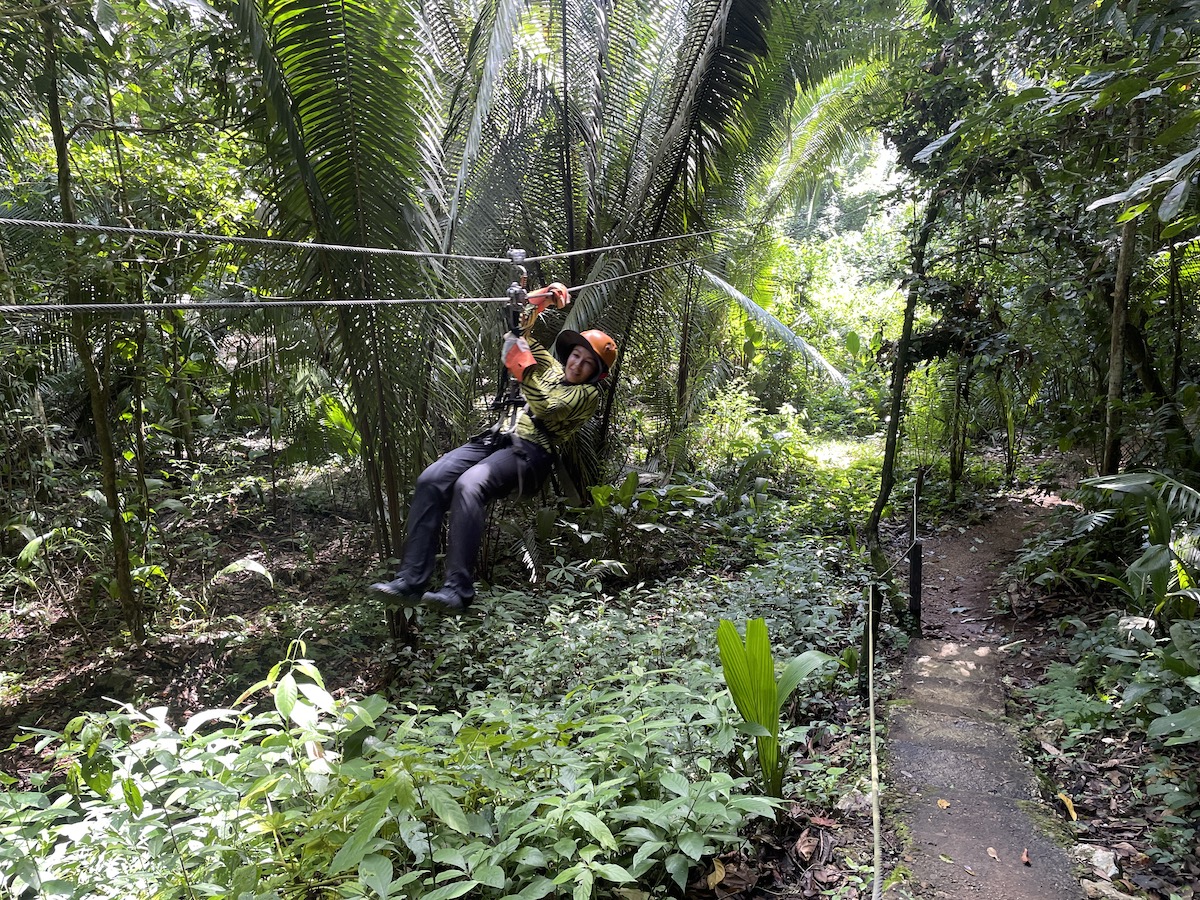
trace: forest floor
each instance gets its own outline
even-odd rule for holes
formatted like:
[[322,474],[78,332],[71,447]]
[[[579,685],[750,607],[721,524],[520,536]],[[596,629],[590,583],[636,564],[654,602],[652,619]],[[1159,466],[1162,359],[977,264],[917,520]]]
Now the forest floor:
[[[232,700],[286,654],[289,642],[309,623],[326,623],[321,634],[336,634],[336,648],[327,636],[309,635],[310,655],[319,655],[326,684],[338,695],[385,691],[392,674],[378,608],[363,602],[365,585],[380,577],[368,530],[356,514],[335,504],[285,504],[271,511],[277,540],[264,531],[261,516],[247,515],[232,501],[191,528],[203,529],[221,546],[222,558],[260,559],[274,580],[274,591],[261,590],[261,575],[249,570],[214,577],[212,571],[195,573],[209,583],[203,610],[174,609],[172,625],[141,645],[123,644],[97,623],[80,623],[81,611],[48,605],[40,618],[9,613],[0,617],[0,749],[26,728],[61,729],[78,711],[107,708],[107,697],[142,697],[144,707],[163,706],[174,720]],[[1069,599],[1033,602],[1026,591],[1001,576],[1031,528],[1044,528],[1060,502],[1054,496],[995,497],[970,521],[943,525],[924,537],[923,627],[925,640],[995,648],[1001,675],[997,689],[1005,697],[1035,684],[1049,663],[1062,657],[1057,622],[1071,611]],[[1141,889],[1148,898],[1192,897],[1184,881],[1152,866],[1144,851],[1148,831],[1145,810],[1111,808],[1078,840],[1109,851],[1117,866],[1101,879],[1088,863],[1078,874],[1099,882],[1113,899]],[[1094,763],[1027,743],[1025,749],[1049,759],[1051,771],[1039,777],[1043,799],[1065,829],[1066,811],[1054,796],[1069,780],[1077,808],[1108,809],[1112,783],[1096,786]],[[796,880],[787,890],[787,896],[835,896],[827,891],[842,882],[841,898],[868,896],[869,890],[846,892],[842,873],[824,852],[824,871],[789,866]],[[885,840],[892,863],[914,872],[911,828],[898,808],[885,809]],[[20,788],[45,764],[27,743],[0,755],[0,771]],[[869,815],[842,836],[869,859]],[[917,876],[905,887],[916,897],[956,896]],[[1133,770],[1135,748],[1119,747],[1121,764]],[[812,820],[833,825],[837,812]],[[1019,717],[1019,709],[1010,701],[1008,715]],[[973,889],[961,896],[987,896]],[[721,896],[755,896],[749,891]]]
[[891,830],[906,834],[909,844],[903,859],[915,876],[906,887],[914,897],[1013,900],[1065,900],[1072,897],[1184,899],[1200,895],[1198,874],[1153,864],[1147,853],[1157,813],[1136,801],[1133,780],[1151,752],[1128,737],[1107,739],[1109,758],[1100,761],[1057,748],[1055,724],[1033,722],[1022,693],[1040,682],[1050,663],[1067,661],[1060,626],[1064,616],[1083,615],[1081,598],[1036,595],[1005,572],[1027,538],[1070,510],[1055,494],[1030,493],[998,497],[976,523],[943,525],[923,538],[922,639],[910,645],[906,675],[891,710],[886,752],[893,799]]

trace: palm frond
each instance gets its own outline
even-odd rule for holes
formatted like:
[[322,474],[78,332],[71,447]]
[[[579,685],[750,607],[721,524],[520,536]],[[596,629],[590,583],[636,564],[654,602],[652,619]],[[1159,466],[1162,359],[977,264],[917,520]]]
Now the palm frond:
[[743,293],[719,276],[707,269],[701,268],[701,272],[706,279],[737,302],[750,318],[781,339],[790,347],[803,355],[821,369],[835,384],[844,387],[848,384],[847,379],[814,347]]

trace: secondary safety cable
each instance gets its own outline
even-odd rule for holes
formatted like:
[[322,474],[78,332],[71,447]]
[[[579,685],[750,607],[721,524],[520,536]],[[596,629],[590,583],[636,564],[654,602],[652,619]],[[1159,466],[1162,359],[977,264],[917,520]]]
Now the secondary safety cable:
[[[508,303],[509,297],[405,298],[345,298],[310,300],[283,299],[220,301],[126,303],[107,302],[0,304],[0,314],[168,311],[186,312],[212,309],[313,308],[361,307],[382,307],[421,304],[475,304]],[[601,286],[671,268],[690,265],[718,255],[721,251],[710,251],[684,259],[619,275],[573,287],[568,290],[577,293],[589,288]]]
[[[217,243],[281,249],[320,250],[331,252],[432,259],[493,264],[510,264],[510,257],[496,257],[323,243],[252,237],[243,235],[221,235],[208,233],[136,228],[132,227],[13,218],[0,218],[0,226],[93,233],[117,236]],[[714,229],[702,232],[694,232],[530,257],[526,258],[527,263],[546,261],[653,245],[673,241],[703,237],[723,233],[729,229]]]

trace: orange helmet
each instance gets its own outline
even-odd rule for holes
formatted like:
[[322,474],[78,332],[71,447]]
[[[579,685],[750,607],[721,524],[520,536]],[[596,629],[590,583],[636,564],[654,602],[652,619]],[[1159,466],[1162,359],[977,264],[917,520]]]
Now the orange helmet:
[[579,345],[588,348],[595,355],[599,368],[598,373],[599,377],[604,377],[615,362],[618,352],[617,344],[610,336],[599,330],[593,329],[581,333],[568,330],[560,332],[555,342],[554,353],[559,362],[565,364],[573,348]]

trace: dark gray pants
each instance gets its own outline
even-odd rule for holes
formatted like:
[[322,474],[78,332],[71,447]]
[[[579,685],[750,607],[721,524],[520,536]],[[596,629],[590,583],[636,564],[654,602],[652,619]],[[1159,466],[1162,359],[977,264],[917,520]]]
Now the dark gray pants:
[[446,572],[444,587],[465,601],[474,596],[475,567],[484,530],[487,504],[516,491],[527,496],[537,491],[551,468],[552,456],[538,445],[487,434],[445,454],[425,469],[418,478],[407,521],[407,540],[398,576],[413,586],[426,585],[432,576],[442,521],[448,509],[450,515],[445,564]]

